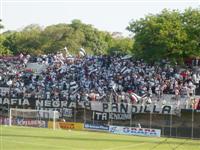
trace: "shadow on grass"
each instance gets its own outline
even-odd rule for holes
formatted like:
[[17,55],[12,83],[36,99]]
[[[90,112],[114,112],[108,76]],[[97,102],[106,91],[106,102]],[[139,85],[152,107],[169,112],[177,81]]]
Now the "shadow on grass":
[[[163,140],[160,140],[160,139],[156,141],[157,140],[153,141],[149,140],[133,139],[132,140],[128,139],[115,139],[99,138],[97,140],[97,138],[77,137],[76,138],[72,137],[59,137],[47,136],[43,136],[27,135],[22,135],[8,134],[4,135],[4,134],[1,136],[6,137],[12,137],[21,138],[19,137],[28,138],[35,138],[44,139],[61,140],[78,141],[83,141],[100,142],[118,142],[116,143],[120,142],[133,143],[145,143],[156,144],[160,143],[165,144],[181,144],[184,142],[182,141],[169,141],[167,138]],[[200,143],[194,142],[189,141],[191,140],[185,140],[184,146],[185,145],[200,145]]]

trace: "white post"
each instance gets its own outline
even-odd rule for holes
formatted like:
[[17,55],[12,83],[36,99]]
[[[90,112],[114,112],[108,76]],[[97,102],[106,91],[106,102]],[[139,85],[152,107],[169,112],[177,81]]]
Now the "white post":
[[13,125],[12,124],[12,116],[11,115],[12,111],[12,107],[9,111],[9,126]]
[[55,125],[56,125],[55,123],[56,119],[55,121],[56,114],[55,116],[56,111],[53,111],[53,130],[55,130]]

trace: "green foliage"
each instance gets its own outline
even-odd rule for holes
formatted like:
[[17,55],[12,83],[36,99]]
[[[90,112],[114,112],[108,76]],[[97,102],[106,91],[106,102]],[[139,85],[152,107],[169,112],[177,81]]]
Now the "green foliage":
[[200,40],[200,9],[193,9],[189,8],[182,13],[176,10],[171,11],[164,9],[160,14],[154,15],[149,15],[144,18],[140,19],[141,20],[132,21],[127,28],[130,32],[134,33],[134,38],[135,42],[133,48],[133,52],[139,57],[144,58],[148,60],[156,60],[164,58],[168,58],[172,60],[178,60],[180,63],[184,58],[192,56],[192,55],[199,56],[199,52],[200,48],[199,46]]
[[5,37],[2,35],[0,35],[0,56],[4,56],[11,55],[11,52],[7,47],[3,46],[3,42],[5,41]]
[[133,45],[134,41],[129,38],[115,38],[117,39],[113,39],[111,47],[109,49],[108,54],[119,54],[126,55],[124,54],[129,54],[133,53],[131,52]]
[[[3,43],[5,40],[5,36],[4,35],[0,33],[0,56],[10,55],[11,53],[9,49],[3,45]],[[1,25],[2,20],[0,18],[0,30],[3,29],[3,25]]]
[[[5,32],[4,35],[6,38],[3,44],[6,48],[13,52],[13,54],[26,53],[37,55],[45,53],[55,53],[62,50],[66,46],[71,54],[77,54],[82,46],[87,52],[87,53],[92,55],[109,54],[111,48],[112,49],[123,50],[124,47],[126,52],[128,48],[133,48],[125,44],[128,43],[132,40],[127,38],[116,39],[112,37],[110,33],[101,31],[95,28],[91,25],[82,23],[80,20],[73,20],[71,24],[60,24],[48,26],[43,30],[39,25],[32,24],[26,27],[22,31],[16,32]],[[122,45],[119,43],[124,43]]]
[[189,50],[185,52],[185,55],[196,56],[200,56],[200,9],[192,9],[190,8],[186,10],[185,11],[182,16],[182,19],[184,23],[183,26],[187,34],[187,43],[185,43],[185,49]]

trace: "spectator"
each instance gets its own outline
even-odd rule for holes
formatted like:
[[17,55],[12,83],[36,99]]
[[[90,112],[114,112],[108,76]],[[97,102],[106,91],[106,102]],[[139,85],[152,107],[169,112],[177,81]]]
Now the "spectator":
[[[180,95],[183,97],[187,95],[188,97],[195,94],[195,89],[199,87],[200,77],[199,73],[195,72],[187,68],[183,70],[174,68],[166,61],[162,61],[161,65],[158,64],[154,65],[145,63],[143,60],[134,60],[130,57],[88,56],[80,58],[72,57],[66,58],[60,53],[53,55],[45,55],[36,57],[26,56],[22,54],[20,55],[20,59],[14,59],[8,62],[6,59],[2,59],[0,66],[0,87],[6,86],[11,88],[12,96],[34,97],[48,99],[57,99],[61,98],[66,100],[77,101],[108,101],[112,98],[111,102],[121,102],[136,103],[140,101],[133,98],[133,93],[138,95],[148,104],[152,103],[152,99],[156,98],[160,100],[165,94],[175,94],[176,100],[178,100]],[[26,68],[27,64],[32,62],[45,65],[46,67],[39,72],[34,72],[32,69]]]

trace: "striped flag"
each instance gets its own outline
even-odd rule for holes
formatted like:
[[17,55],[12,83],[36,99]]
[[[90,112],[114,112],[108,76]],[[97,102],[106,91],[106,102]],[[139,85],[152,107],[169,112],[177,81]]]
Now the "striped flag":
[[80,55],[84,57],[85,56],[87,55],[86,51],[82,48],[80,48],[79,53]]
[[120,72],[123,74],[130,73],[131,71],[131,69],[130,69],[125,66],[125,67],[122,68]]
[[74,91],[78,89],[79,88],[78,84],[74,81],[72,83],[71,81],[69,85],[70,91]]

